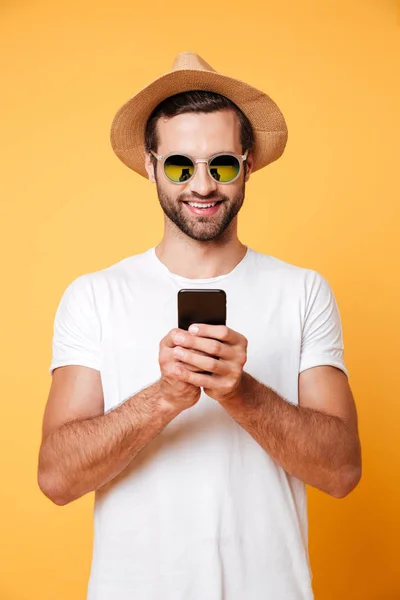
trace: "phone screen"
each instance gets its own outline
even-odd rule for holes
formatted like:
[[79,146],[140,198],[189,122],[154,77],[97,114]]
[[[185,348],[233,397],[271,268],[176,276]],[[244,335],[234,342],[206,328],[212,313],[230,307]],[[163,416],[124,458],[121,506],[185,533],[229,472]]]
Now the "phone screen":
[[218,289],[181,289],[178,293],[178,327],[186,330],[194,323],[203,323],[213,325],[226,325],[226,294],[224,290]]

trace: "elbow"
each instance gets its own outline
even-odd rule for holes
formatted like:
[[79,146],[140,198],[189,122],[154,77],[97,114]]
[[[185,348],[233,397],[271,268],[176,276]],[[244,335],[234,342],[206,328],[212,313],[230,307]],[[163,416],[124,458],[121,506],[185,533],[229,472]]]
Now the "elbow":
[[338,499],[342,499],[346,497],[356,488],[362,477],[362,455],[359,437],[357,436],[347,454],[347,458],[341,468],[338,469],[334,474],[333,478],[335,482],[331,495]]
[[349,495],[357,486],[361,479],[362,475],[362,471],[361,464],[350,468],[346,468],[337,476],[335,485],[331,493],[333,497],[338,499],[342,499]]
[[61,484],[61,480],[59,472],[54,467],[51,460],[41,446],[39,453],[37,471],[37,479],[38,487],[49,500],[58,506],[65,506],[73,500],[70,495],[66,493],[66,486]]
[[67,498],[65,494],[63,494],[56,484],[54,478],[48,474],[46,474],[39,470],[37,479],[38,485],[43,494],[51,501],[58,506],[65,506],[73,500],[71,498]]

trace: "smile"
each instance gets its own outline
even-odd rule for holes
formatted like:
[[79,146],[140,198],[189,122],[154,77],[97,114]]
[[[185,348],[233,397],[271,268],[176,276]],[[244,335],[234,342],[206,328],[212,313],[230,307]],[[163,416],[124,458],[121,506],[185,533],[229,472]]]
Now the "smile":
[[194,202],[184,202],[184,203],[192,213],[196,214],[207,215],[205,216],[214,215],[218,210],[223,201],[219,201],[215,202],[206,203]]
[[208,208],[217,204],[217,202],[209,203],[204,203],[188,202],[189,205],[198,208]]

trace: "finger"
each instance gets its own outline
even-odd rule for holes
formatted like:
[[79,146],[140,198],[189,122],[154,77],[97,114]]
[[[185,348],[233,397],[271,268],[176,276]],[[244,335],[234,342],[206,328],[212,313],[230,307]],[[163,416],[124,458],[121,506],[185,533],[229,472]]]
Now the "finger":
[[183,366],[187,369],[194,372],[198,372],[203,370],[203,369],[187,363],[181,363],[183,362],[175,359],[174,362],[174,368],[176,368],[176,366]]
[[174,337],[175,340],[181,339],[181,342],[176,341],[176,345],[191,349],[205,355],[216,357],[228,361],[233,357],[233,347],[216,339],[199,337],[199,335],[192,335],[187,332],[185,335],[180,334]]
[[[177,348],[177,346],[172,347],[174,348],[168,349],[166,351],[168,354],[168,360],[172,360],[174,362],[180,359],[179,358],[174,352],[175,348]],[[192,350],[193,353],[196,354],[203,356],[209,356],[209,354],[207,353],[196,350]],[[195,371],[200,370],[202,370],[194,365],[188,365],[188,368]]]
[[[241,343],[244,343],[245,338],[240,334],[224,325],[220,325],[198,324],[197,323],[190,326],[189,331],[191,335],[197,336],[205,338],[213,338],[218,340],[226,344],[233,345]],[[193,330],[197,327],[197,331]]]
[[187,330],[185,330],[178,328],[174,328],[163,338],[162,343],[165,347],[172,348],[181,343],[179,340],[184,340],[185,336],[189,336]]
[[206,371],[221,375],[226,374],[229,363],[214,357],[200,354],[189,349],[178,346],[171,351],[174,357],[186,365],[197,367],[200,371]]
[[[187,363],[185,363],[186,367],[191,370],[196,371],[203,371],[203,369],[197,366]],[[197,355],[209,357],[209,355],[205,353],[201,353],[197,351],[192,350],[193,354],[199,354]],[[177,360],[177,359],[174,355],[172,359]],[[173,353],[173,349],[171,352]]]
[[[159,361],[160,366],[162,371],[168,372],[174,369],[178,361],[172,352],[174,348],[170,348],[163,344],[166,339],[165,337],[160,344]],[[188,368],[194,371],[198,371],[197,367],[188,365]]]
[[176,379],[176,374],[177,370],[184,368],[191,371],[195,372],[199,372],[201,370],[191,365],[180,362],[181,361],[174,360],[170,365],[168,369],[167,368],[168,375],[170,375]]
[[181,381],[195,386],[209,389],[215,386],[215,379],[219,376],[212,375],[208,375],[188,370],[187,365],[180,363],[174,370],[174,377],[178,378]]

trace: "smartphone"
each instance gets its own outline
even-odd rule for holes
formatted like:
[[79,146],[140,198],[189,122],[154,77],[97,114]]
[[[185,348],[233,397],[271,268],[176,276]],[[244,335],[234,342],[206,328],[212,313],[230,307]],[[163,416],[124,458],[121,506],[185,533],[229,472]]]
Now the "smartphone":
[[[224,290],[218,289],[182,289],[178,291],[178,328],[187,330],[194,323],[203,323],[213,325],[226,325],[226,294]],[[206,374],[212,374],[207,371],[200,372]]]
[[194,323],[202,323],[214,325],[226,325],[226,294],[224,290],[218,289],[182,289],[178,291],[178,326],[179,328],[188,330],[189,326]]

